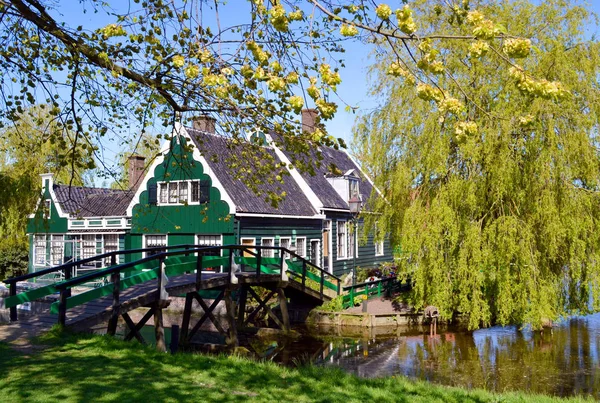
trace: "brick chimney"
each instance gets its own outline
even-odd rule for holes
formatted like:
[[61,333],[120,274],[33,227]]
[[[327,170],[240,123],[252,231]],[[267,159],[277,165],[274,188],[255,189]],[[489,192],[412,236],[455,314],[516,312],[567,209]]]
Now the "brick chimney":
[[215,132],[215,125],[216,119],[211,116],[205,115],[201,115],[193,118],[193,124],[192,128],[196,130],[212,134],[216,133]]
[[129,185],[130,189],[135,191],[140,185],[144,175],[145,157],[137,155],[131,155],[128,160],[128,169]]
[[305,131],[309,133],[313,133],[315,131],[315,127],[319,120],[318,113],[317,109],[302,109],[302,131]]

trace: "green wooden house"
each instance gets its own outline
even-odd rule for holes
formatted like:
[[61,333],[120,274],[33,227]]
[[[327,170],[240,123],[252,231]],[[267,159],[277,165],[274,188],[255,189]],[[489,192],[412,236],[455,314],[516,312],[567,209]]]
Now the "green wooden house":
[[[192,127],[176,126],[171,140],[165,143],[160,156],[144,171],[144,161],[137,157],[130,161],[130,181],[134,188],[125,191],[67,186],[54,183],[51,175],[42,175],[43,192],[39,210],[29,218],[28,231],[30,238],[30,271],[115,250],[190,244],[209,246],[232,244],[279,246],[285,247],[338,275],[351,271],[354,260],[359,267],[371,267],[393,258],[388,240],[376,242],[369,236],[366,243],[354,242],[353,220],[347,203],[352,194],[366,201],[373,190],[373,185],[355,162],[343,151],[326,148],[320,150],[324,160],[314,176],[296,170],[290,165],[291,154],[275,145],[269,136],[264,136],[263,153],[272,162],[286,162],[290,174],[275,183],[259,183],[252,189],[240,180],[240,172],[252,172],[257,163],[245,157],[245,148],[256,147],[256,142],[240,142],[215,134],[214,120],[206,117],[197,119]],[[265,196],[270,191],[285,192],[286,196],[275,208]],[[98,261],[79,270],[93,270],[106,266],[108,262]],[[325,168],[334,163],[344,174],[332,176]],[[141,259],[141,254],[132,254],[123,259]],[[277,252],[265,251],[275,257]]]

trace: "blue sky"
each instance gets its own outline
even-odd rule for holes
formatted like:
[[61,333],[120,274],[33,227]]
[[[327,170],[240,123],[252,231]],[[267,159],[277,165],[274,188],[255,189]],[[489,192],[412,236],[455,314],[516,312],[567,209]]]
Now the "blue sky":
[[[338,87],[338,93],[343,102],[360,108],[358,113],[368,112],[377,106],[377,100],[368,97],[367,69],[371,61],[369,57],[371,47],[357,42],[346,42],[345,67],[341,69],[342,82]],[[58,11],[63,15],[58,19],[63,19],[73,26],[81,24],[86,28],[92,29],[104,26],[109,23],[114,22],[102,13],[87,12],[85,15],[81,13],[82,7],[79,2],[72,1],[74,6],[65,7],[65,3],[60,4]],[[344,111],[344,106],[341,102],[337,114],[334,119],[326,123],[328,131],[331,135],[345,139],[348,145],[352,142],[352,128],[357,114]],[[230,0],[221,10],[221,22],[222,26],[245,20],[248,12],[248,2],[244,0]],[[117,141],[104,144],[106,148],[105,158],[111,162],[111,155],[122,150]],[[592,11],[600,14],[600,0],[596,0],[587,4]],[[402,1],[387,1],[393,9],[401,6]],[[589,26],[590,35],[598,32],[598,26]],[[306,7],[305,12],[310,13],[311,9]],[[215,21],[207,21],[211,26]]]

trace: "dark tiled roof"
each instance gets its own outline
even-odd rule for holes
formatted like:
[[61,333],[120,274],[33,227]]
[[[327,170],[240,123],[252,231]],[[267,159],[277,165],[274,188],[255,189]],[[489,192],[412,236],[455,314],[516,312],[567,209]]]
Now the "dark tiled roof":
[[55,194],[58,202],[64,212],[76,217],[124,216],[126,215],[127,208],[133,196],[133,192],[120,190],[100,188],[81,187],[55,184],[53,188]]
[[[305,172],[301,172],[302,176],[323,204],[323,208],[344,209],[349,209],[347,201],[340,196],[327,179],[327,176],[342,176],[338,173],[337,175],[330,173],[330,167],[335,166],[343,174],[350,170],[354,170],[354,174],[360,177],[359,190],[362,200],[366,203],[373,189],[371,183],[367,180],[358,167],[348,155],[346,152],[328,147],[321,147],[320,150],[322,159],[319,166],[317,163],[318,159],[314,151],[308,156],[296,156],[297,160],[311,163],[315,171],[315,175]],[[292,154],[288,150],[283,150],[287,157],[293,162]]]
[[[254,146],[243,141],[236,144],[230,139],[222,136],[210,134],[192,129],[187,127],[186,130],[218,179],[231,197],[236,206],[236,211],[242,213],[273,214],[281,215],[310,216],[317,214],[312,205],[298,185],[290,175],[282,175],[283,183],[276,181],[272,183],[265,182],[257,186],[260,196],[240,180],[236,178],[236,173],[242,169],[252,172],[259,171],[255,161],[249,159],[243,155],[243,149]],[[266,197],[269,192],[280,194],[283,190],[287,196],[280,202],[277,207],[273,207]],[[265,153],[277,162],[281,162],[271,148],[264,148]],[[237,167],[230,166],[232,161],[236,163]]]

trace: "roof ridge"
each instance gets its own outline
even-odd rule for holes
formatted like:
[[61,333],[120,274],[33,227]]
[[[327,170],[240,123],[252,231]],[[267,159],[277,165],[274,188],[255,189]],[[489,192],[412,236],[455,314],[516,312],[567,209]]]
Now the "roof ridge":
[[103,190],[113,192],[120,192],[127,193],[131,191],[130,189],[115,189],[103,187],[78,186],[74,185],[58,184],[56,183],[52,185],[56,187],[70,188],[86,190]]

